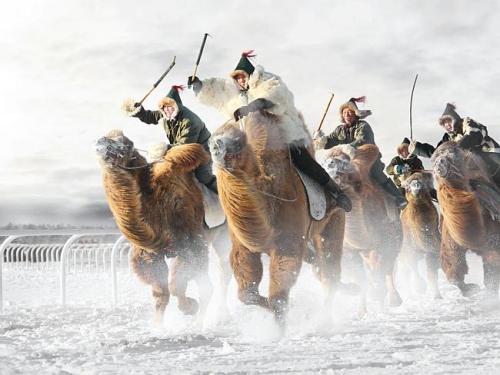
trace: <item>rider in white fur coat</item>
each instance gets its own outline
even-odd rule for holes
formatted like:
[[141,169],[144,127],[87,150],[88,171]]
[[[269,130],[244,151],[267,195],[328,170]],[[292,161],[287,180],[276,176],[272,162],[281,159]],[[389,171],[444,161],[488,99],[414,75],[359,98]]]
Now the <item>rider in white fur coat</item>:
[[338,205],[348,212],[351,208],[351,203],[349,199],[330,177],[326,171],[318,164],[306,149],[313,142],[302,116],[295,107],[293,95],[279,76],[264,70],[262,66],[253,66],[249,59],[253,50],[243,53],[237,66],[230,74],[231,79],[215,78],[206,79],[202,81],[197,77],[188,77],[188,85],[193,87],[195,94],[202,103],[215,108],[228,119],[234,118],[239,119],[245,116],[251,111],[263,109],[282,118],[281,124],[285,125],[284,132],[294,165],[329,191],[336,200]]

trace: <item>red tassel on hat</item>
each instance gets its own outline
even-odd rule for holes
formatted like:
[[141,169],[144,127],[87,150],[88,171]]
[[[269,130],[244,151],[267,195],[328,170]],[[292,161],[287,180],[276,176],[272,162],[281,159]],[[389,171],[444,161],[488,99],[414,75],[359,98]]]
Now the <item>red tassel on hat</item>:
[[183,85],[173,85],[172,88],[176,89],[177,92],[183,91],[185,88],[185,86]]
[[254,50],[247,50],[249,51],[244,51],[242,54],[242,56],[249,58],[257,56],[256,55],[255,53],[254,55]]

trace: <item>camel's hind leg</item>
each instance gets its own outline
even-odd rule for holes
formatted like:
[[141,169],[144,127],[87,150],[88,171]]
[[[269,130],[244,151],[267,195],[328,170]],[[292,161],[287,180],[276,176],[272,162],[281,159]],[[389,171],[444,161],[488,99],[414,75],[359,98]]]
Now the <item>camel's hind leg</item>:
[[222,302],[222,310],[226,311],[227,309],[226,301],[227,297],[227,289],[232,276],[231,267],[229,260],[229,256],[231,247],[231,242],[229,236],[227,225],[225,225],[221,228],[216,228],[216,232],[214,233],[213,238],[211,243],[216,255],[220,270],[220,282]]
[[465,276],[468,272],[468,267],[466,261],[466,250],[454,242],[456,241],[451,238],[445,224],[442,227],[442,239],[440,251],[441,266],[450,283],[458,287],[464,296],[469,296],[479,292],[479,287],[475,284],[466,284],[464,281]]
[[236,240],[233,237],[233,245],[230,257],[230,262],[238,287],[238,297],[244,304],[251,305],[257,305],[265,308],[269,308],[268,300],[259,294],[258,288],[263,276],[263,268],[260,253],[253,253]]
[[[208,252],[206,244],[195,244],[187,251],[183,252],[173,260],[172,265],[170,287],[171,293],[178,298],[178,307],[185,315],[192,315],[196,314],[199,308],[201,316],[203,315],[207,307],[212,294],[212,285],[208,275]],[[189,280],[196,280],[199,292],[200,304],[194,299],[186,296],[186,292]]]
[[442,298],[439,290],[438,283],[439,258],[438,254],[430,253],[426,253],[425,256],[427,280],[433,295],[433,299],[440,299]]
[[161,324],[166,307],[168,304],[170,295],[168,283],[168,268],[164,256],[146,251],[142,249],[134,247],[131,259],[131,265],[134,272],[142,282],[151,285],[153,295],[155,302],[155,324]]
[[277,242],[278,247],[270,250],[270,273],[269,296],[269,305],[275,316],[279,324],[283,325],[285,320],[288,304],[290,289],[295,283],[300,272],[302,262],[302,258],[305,251],[305,239],[299,237],[288,233],[280,235]]
[[484,281],[485,286],[487,294],[487,298],[491,299],[498,300],[498,296],[500,281],[500,253],[491,251],[485,253],[482,257],[483,261]]
[[345,222],[345,215],[338,210],[338,214],[334,214],[329,220],[329,224],[324,227],[321,233],[314,235],[314,245],[316,250],[315,259],[315,267],[316,275],[322,284],[326,292],[326,297],[325,304],[330,307],[334,296],[340,285],[341,275],[341,266],[343,242]]

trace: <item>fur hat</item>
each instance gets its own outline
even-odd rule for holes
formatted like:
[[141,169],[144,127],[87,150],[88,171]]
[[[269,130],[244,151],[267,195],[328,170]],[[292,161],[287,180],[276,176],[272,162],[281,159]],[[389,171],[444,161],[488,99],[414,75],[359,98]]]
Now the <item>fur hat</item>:
[[406,149],[407,151],[410,144],[410,141],[406,136],[401,143],[402,144],[398,145],[397,150],[398,155],[400,155],[402,151],[402,150]]
[[182,105],[182,101],[180,97],[179,92],[183,90],[185,86],[181,85],[173,85],[166,97],[161,99],[159,103],[158,102],[158,106],[161,110],[165,105],[175,106],[178,110]]
[[240,74],[244,74],[248,77],[254,72],[255,68],[249,59],[249,58],[254,57],[257,55],[253,54],[254,50],[250,50],[242,53],[241,57],[235,69],[230,73],[230,77],[234,79],[235,79],[236,76]]
[[455,112],[456,108],[455,104],[447,103],[445,109],[443,113],[439,119],[439,123],[442,127],[446,120],[451,120],[452,124],[455,126],[456,124],[460,124],[462,119],[460,117],[456,111]]
[[362,97],[355,98],[351,98],[345,103],[340,106],[339,111],[341,121],[343,121],[343,118],[342,113],[345,108],[350,108],[355,113],[358,118],[362,119],[367,117],[372,114],[371,110],[360,110],[357,105],[357,103],[363,103],[367,100],[365,96],[360,96]]

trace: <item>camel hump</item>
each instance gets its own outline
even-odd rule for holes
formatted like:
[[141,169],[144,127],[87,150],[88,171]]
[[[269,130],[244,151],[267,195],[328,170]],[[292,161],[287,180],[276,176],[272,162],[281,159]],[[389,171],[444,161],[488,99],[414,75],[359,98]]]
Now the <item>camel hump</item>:
[[194,143],[192,144],[187,144],[175,146],[168,151],[164,157],[165,162],[169,164],[172,170],[188,172],[195,170],[199,166],[208,162],[210,158],[210,156],[201,144]]
[[371,166],[379,157],[380,153],[379,149],[376,145],[372,144],[363,144],[365,145],[358,146],[355,151],[354,160],[360,163]]

